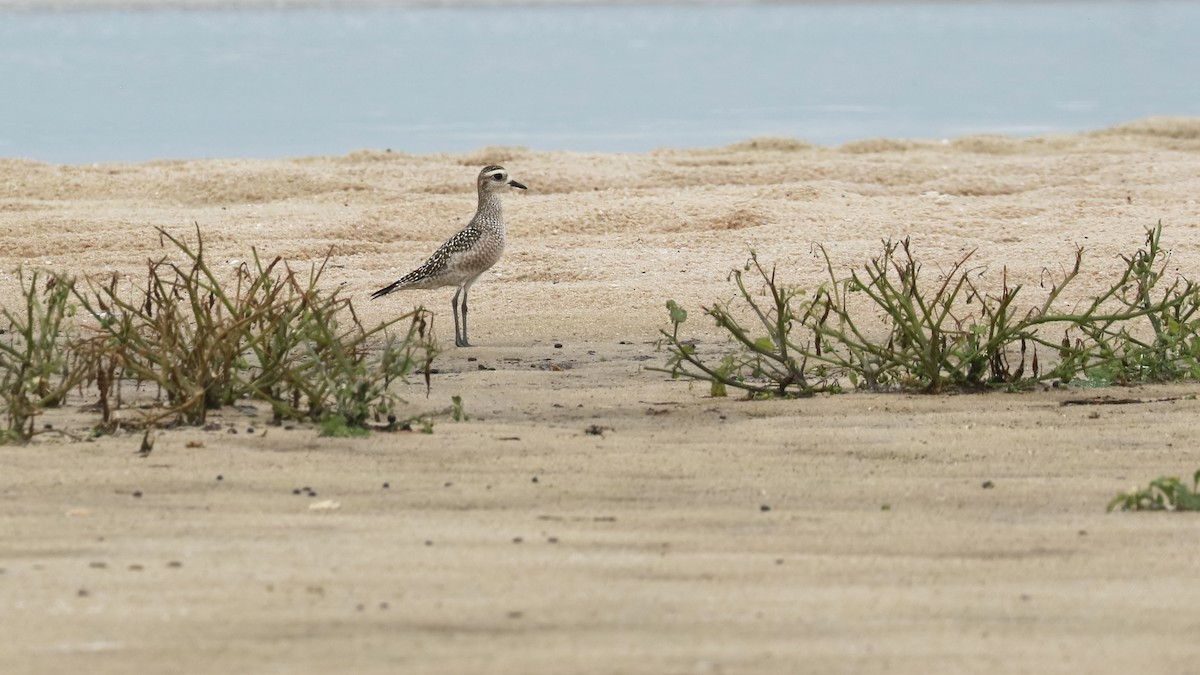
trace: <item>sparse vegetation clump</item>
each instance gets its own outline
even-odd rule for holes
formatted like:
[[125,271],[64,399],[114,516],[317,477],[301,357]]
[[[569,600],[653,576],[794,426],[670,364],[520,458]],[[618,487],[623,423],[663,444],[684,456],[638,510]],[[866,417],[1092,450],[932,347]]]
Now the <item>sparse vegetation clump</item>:
[[0,433],[0,442],[29,439],[35,434],[35,418],[45,409],[60,406],[67,395],[86,375],[86,369],[80,362],[79,356],[67,348],[59,338],[74,311],[70,301],[73,290],[73,280],[34,271],[27,275],[22,268],[18,274],[24,306],[16,309],[4,308],[0,311],[5,325],[0,341],[0,407],[4,414],[4,426]]
[[[732,348],[716,356],[704,355],[679,333],[688,313],[671,300],[667,304],[673,329],[662,332],[669,355],[666,370],[674,376],[709,382],[712,395],[724,395],[728,388],[740,389],[752,396],[803,396],[846,387],[937,393],[952,389],[1018,388],[1049,380],[1100,385],[1200,378],[1200,286],[1182,277],[1167,278],[1161,223],[1147,231],[1144,246],[1124,258],[1124,270],[1102,293],[1081,302],[1064,300],[1065,293],[1082,269],[1083,248],[1076,248],[1072,265],[1050,283],[1045,299],[1024,309],[1018,302],[1023,287],[1009,284],[1006,274],[995,292],[979,286],[967,253],[936,279],[926,279],[909,241],[883,243],[883,251],[859,269],[839,277],[824,246],[815,247],[825,265],[828,281],[812,290],[787,286],[753,252],[745,265],[730,275],[738,290],[733,300],[702,308],[728,336]],[[761,297],[751,286],[766,289]]]
[[1200,469],[1193,476],[1193,481],[1190,487],[1178,477],[1170,477],[1164,476],[1152,481],[1144,487],[1135,487],[1125,493],[1120,494],[1110,501],[1107,508],[1110,512],[1119,508],[1122,511],[1200,511]]
[[[96,396],[101,417],[99,428],[204,423],[209,411],[243,400],[259,400],[270,406],[274,420],[308,420],[330,435],[355,435],[371,427],[403,428],[418,420],[427,429],[432,423],[419,417],[397,419],[398,406],[403,402],[392,386],[424,370],[427,387],[431,364],[437,350],[431,334],[429,313],[421,308],[368,329],[360,320],[349,299],[322,288],[320,281],[328,258],[303,276],[278,257],[265,264],[255,250],[251,262],[240,264],[231,274],[209,267],[198,227],[195,247],[160,228],[159,234],[170,253],[148,263],[145,286],[124,284],[119,276],[83,282],[51,274],[40,292],[38,272],[22,287],[26,308],[2,311],[11,329],[0,349],[0,384],[5,414],[5,439],[28,440],[34,433],[33,418],[45,408],[60,404],[76,386]],[[143,396],[152,391],[156,404],[130,415],[124,398],[127,387]],[[67,320],[77,312],[92,321],[75,323]]]

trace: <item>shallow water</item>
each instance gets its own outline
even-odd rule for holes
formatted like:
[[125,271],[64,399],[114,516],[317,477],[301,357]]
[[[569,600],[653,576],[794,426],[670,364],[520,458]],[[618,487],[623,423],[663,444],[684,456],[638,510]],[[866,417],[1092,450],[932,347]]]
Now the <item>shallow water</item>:
[[1097,128],[1153,114],[1200,115],[1200,3],[1099,1],[1066,3],[900,4],[603,7],[401,8],[19,12],[0,14],[0,155],[70,163],[181,157],[267,157],[341,153],[365,147],[412,152],[461,151],[487,145],[616,152],[667,146],[712,146],[761,135],[785,135],[827,145],[873,136],[946,137],[982,132],[1028,134]]

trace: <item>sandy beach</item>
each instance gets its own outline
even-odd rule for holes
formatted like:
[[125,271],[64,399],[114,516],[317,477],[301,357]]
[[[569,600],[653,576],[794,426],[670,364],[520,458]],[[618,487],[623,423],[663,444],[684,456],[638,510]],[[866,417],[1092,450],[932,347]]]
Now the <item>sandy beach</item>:
[[[754,250],[790,283],[814,285],[825,279],[813,244],[824,244],[838,269],[858,267],[888,239],[909,238],[932,275],[972,250],[984,283],[1037,285],[1085,249],[1078,297],[1103,287],[1159,220],[1178,274],[1200,269],[1200,120],[1165,118],[1085,134],[1021,139],[993,136],[921,141],[875,139],[828,149],[785,139],[755,139],[722,148],[600,155],[489,148],[462,155],[407,155],[382,149],[287,160],[200,160],[73,166],[0,158],[0,303],[16,303],[18,265],[86,276],[144,275],[146,260],[165,256],[154,227],[192,238],[198,225],[210,260],[232,268],[256,250],[304,269],[330,255],[324,282],[348,295],[369,324],[424,304],[443,346],[429,396],[418,383],[405,388],[410,413],[441,410],[462,395],[469,421],[438,420],[432,434],[376,434],[361,440],[320,438],[312,427],[269,427],[266,412],[249,405],[219,411],[215,429],[162,429],[150,457],[137,455],[141,434],[123,433],[84,442],[47,432],[25,446],[0,446],[0,633],[0,673],[339,673],[739,673],[1188,672],[1199,655],[1200,558],[1191,552],[1200,524],[1192,514],[1107,514],[1104,505],[1117,493],[1162,475],[1191,476],[1200,466],[1200,386],[1190,383],[1099,392],[1145,400],[1135,405],[1062,406],[1095,390],[1056,389],[1017,394],[923,396],[857,392],[788,402],[711,398],[706,390],[650,370],[666,362],[656,344],[670,298],[693,311],[685,329],[707,349],[723,341],[698,309],[733,293],[727,274]],[[472,216],[478,169],[495,162],[530,189],[504,197],[510,240],[504,259],[471,290],[471,349],[454,349],[449,288],[368,299],[369,293],[411,269]],[[79,400],[44,417],[56,429],[81,436],[95,420]]]

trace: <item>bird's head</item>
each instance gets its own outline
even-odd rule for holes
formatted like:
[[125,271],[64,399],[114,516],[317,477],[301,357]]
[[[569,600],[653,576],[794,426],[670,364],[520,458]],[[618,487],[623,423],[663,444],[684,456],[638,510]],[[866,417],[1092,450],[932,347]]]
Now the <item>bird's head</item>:
[[495,192],[506,189],[510,187],[525,190],[526,186],[510,178],[506,169],[500,166],[492,165],[483,168],[479,174],[478,183],[480,192]]

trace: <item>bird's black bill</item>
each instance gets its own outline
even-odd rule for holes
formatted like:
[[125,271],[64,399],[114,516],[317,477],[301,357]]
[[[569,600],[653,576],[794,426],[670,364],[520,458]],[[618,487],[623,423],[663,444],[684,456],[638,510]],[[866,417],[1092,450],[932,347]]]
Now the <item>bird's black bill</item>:
[[514,180],[510,180],[508,184],[510,186],[524,190],[528,188],[526,186]]

